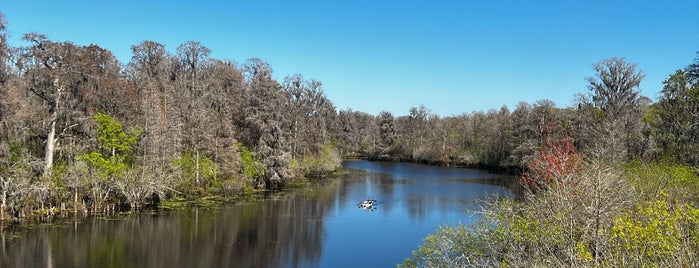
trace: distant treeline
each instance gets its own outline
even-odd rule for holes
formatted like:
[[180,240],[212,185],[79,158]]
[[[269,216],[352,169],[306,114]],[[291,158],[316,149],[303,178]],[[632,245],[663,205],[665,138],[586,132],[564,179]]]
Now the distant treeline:
[[571,137],[575,141],[575,145],[580,151],[610,150],[608,156],[616,160],[640,159],[648,161],[663,158],[670,158],[684,164],[699,165],[699,65],[699,57],[692,64],[671,74],[664,83],[664,87],[657,102],[640,95],[639,86],[645,74],[623,58],[614,57],[595,64],[593,75],[587,79],[589,83],[587,94],[577,94],[575,107],[559,108],[550,100],[541,100],[532,104],[521,102],[512,110],[505,106],[498,110],[480,111],[445,117],[434,115],[424,106],[414,107],[409,110],[409,115],[396,117],[389,112],[383,112],[376,116],[349,110],[339,112],[339,132],[338,139],[344,150],[375,159],[410,161],[448,165],[460,165],[505,170],[521,170],[534,157],[545,140],[550,135]]
[[669,77],[658,103],[639,95],[638,86],[644,74],[622,58],[611,58],[595,65],[589,94],[579,96],[576,107],[557,108],[552,101],[542,100],[533,104],[521,103],[511,112],[508,108],[446,117],[435,116],[424,106],[410,108],[408,116],[396,117],[387,111],[374,115],[352,110],[338,111],[324,93],[321,82],[295,74],[278,81],[273,79],[271,65],[255,57],[239,64],[229,60],[211,58],[209,49],[199,42],[187,41],[171,52],[158,42],[146,41],[131,47],[133,54],[129,63],[120,63],[111,52],[96,45],[82,46],[66,41],[54,41],[41,34],[29,33],[23,36],[26,46],[12,47],[7,44],[7,30],[3,19],[0,28],[0,191],[2,218],[23,216],[31,212],[52,213],[52,208],[62,206],[99,212],[114,204],[128,204],[135,207],[157,200],[177,197],[238,196],[260,189],[279,189],[304,177],[326,176],[339,166],[341,157],[364,157],[371,159],[468,166],[507,170],[522,170],[548,135],[571,136],[580,149],[613,148],[611,157],[621,159],[639,158],[647,160],[668,157],[693,165],[699,164],[699,103],[696,82],[699,76],[697,62]]

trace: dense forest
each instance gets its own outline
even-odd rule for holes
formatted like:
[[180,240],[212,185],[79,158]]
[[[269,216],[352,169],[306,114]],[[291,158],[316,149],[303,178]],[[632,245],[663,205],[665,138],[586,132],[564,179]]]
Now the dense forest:
[[67,42],[52,41],[42,34],[30,33],[23,35],[26,47],[7,46],[7,31],[3,22],[0,35],[0,173],[3,218],[20,218],[33,213],[49,213],[66,208],[98,212],[112,209],[115,205],[126,204],[135,209],[161,199],[213,196],[233,197],[264,189],[280,189],[299,178],[324,176],[334,171],[341,162],[334,136],[337,116],[334,105],[324,95],[321,82],[298,75],[287,76],[282,82],[273,80],[270,64],[258,59],[250,59],[239,65],[231,61],[209,58],[210,50],[198,42],[185,42],[171,54],[161,43],[146,41],[132,46],[133,55],[130,62],[122,64],[108,51],[96,45],[82,46]]
[[[108,211],[121,204],[136,209],[165,199],[215,197],[232,198],[263,190],[278,190],[308,178],[327,176],[339,167],[342,158],[360,157],[373,160],[418,162],[431,164],[476,167],[519,173],[527,190],[523,201],[493,201],[480,226],[445,227],[427,241],[405,265],[502,266],[527,264],[572,266],[594,264],[628,265],[645,264],[634,261],[651,259],[653,263],[686,266],[699,260],[698,168],[699,164],[699,58],[669,75],[657,101],[640,95],[639,86],[645,75],[636,65],[616,56],[593,64],[587,92],[579,94],[573,107],[559,108],[550,100],[519,104],[511,111],[509,107],[441,117],[422,106],[412,107],[404,117],[385,112],[376,115],[350,110],[338,110],[324,93],[322,83],[296,74],[275,81],[270,64],[254,57],[241,63],[210,57],[212,51],[197,41],[188,41],[170,51],[154,40],[133,45],[130,62],[120,63],[111,52],[96,45],[79,45],[66,41],[56,41],[37,33],[23,34],[24,46],[8,46],[6,22],[0,19],[0,220],[14,220],[34,214],[51,214],[61,211]],[[662,250],[650,250],[656,244]]]

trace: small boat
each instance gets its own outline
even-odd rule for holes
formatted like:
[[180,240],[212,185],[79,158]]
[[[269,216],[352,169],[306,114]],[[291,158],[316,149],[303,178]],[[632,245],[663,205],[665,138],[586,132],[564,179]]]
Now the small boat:
[[365,209],[372,209],[373,206],[376,201],[377,200],[374,200],[368,199],[364,201],[360,203],[359,202],[359,207]]

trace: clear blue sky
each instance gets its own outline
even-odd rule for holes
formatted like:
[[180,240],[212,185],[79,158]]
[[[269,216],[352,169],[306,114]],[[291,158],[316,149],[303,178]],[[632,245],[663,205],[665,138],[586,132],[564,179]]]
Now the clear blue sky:
[[70,41],[80,45],[96,44],[111,51],[125,64],[131,57],[130,47],[146,39],[161,42],[172,54],[180,44],[189,40],[198,41],[212,50],[212,57],[233,60],[240,63],[251,57],[258,57],[270,63],[277,79],[297,73],[323,82],[325,92],[339,109],[350,108],[375,114],[384,110],[400,115],[407,114],[410,107],[424,105],[434,113],[442,116],[497,109],[506,104],[512,111],[520,101],[533,102],[543,99],[553,100],[559,107],[571,106],[576,93],[587,93],[586,77],[593,75],[591,64],[616,55],[638,64],[647,76],[641,85],[642,95],[656,99],[667,75],[692,62],[699,50],[699,1],[392,1],[370,0],[340,1],[213,1],[209,0],[187,1],[89,1],[85,0],[47,1],[3,0],[0,9],[5,14],[13,46],[24,45],[20,35],[29,32],[43,33],[54,41]]

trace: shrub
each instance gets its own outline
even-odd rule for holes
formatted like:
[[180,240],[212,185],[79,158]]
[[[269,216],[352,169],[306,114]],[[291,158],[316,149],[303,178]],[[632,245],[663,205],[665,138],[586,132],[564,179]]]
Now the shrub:
[[338,168],[341,164],[342,159],[337,149],[334,145],[330,144],[324,144],[317,155],[312,155],[304,157],[302,161],[302,169],[306,177],[317,178],[327,177]]
[[648,200],[654,200],[660,198],[661,192],[668,195],[672,198],[688,201],[695,202],[699,201],[699,168],[695,167],[678,164],[671,161],[665,160],[655,163],[643,163],[637,160],[633,160],[626,167],[627,174],[639,193]]
[[215,162],[208,157],[201,155],[196,151],[191,151],[187,150],[178,159],[174,160],[174,165],[180,169],[182,178],[176,189],[187,195],[192,195],[196,196],[201,194],[196,191],[202,192],[207,186],[211,186],[219,175],[220,173],[218,166]]
[[616,217],[611,232],[611,252],[610,265],[624,267],[691,267],[699,262],[699,210],[689,204],[678,205],[661,192],[661,199],[644,202],[634,209]]
[[236,145],[240,150],[241,172],[246,179],[255,182],[264,179],[266,167],[262,162],[256,160],[254,157],[253,151],[249,149],[239,142]]

